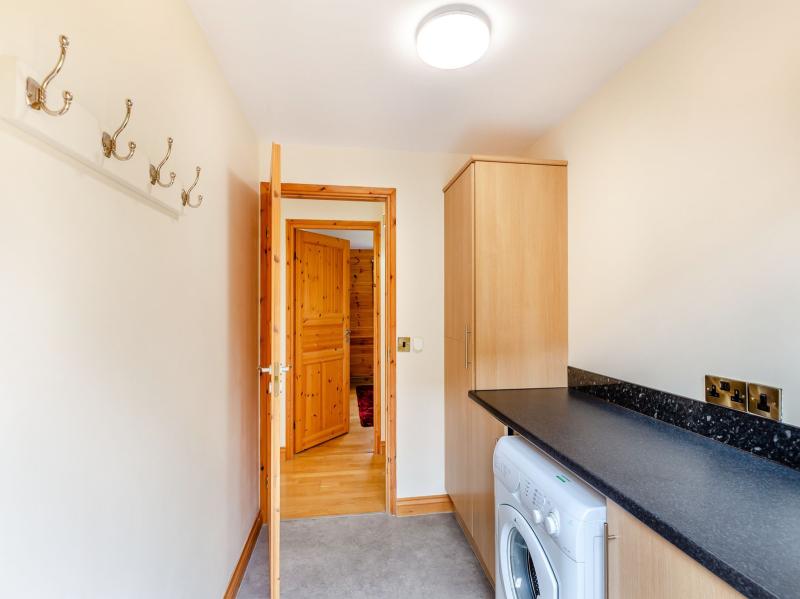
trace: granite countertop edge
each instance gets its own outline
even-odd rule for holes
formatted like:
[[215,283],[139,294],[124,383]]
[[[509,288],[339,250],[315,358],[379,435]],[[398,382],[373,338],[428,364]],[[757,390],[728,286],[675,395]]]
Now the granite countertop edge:
[[[479,396],[480,390],[470,390],[469,397],[505,425],[509,427],[586,481],[598,491],[612,500],[671,543],[743,594],[753,599],[781,599],[774,594],[695,542],[675,527],[665,522],[646,507],[632,500],[622,491],[609,484],[600,476],[589,470],[531,432],[521,423],[516,422],[484,400]],[[600,401],[587,395],[586,397],[595,401]]]

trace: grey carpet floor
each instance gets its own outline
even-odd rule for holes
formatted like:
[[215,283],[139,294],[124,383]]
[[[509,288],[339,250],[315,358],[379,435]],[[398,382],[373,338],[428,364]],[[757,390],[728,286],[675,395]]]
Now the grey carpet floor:
[[[494,593],[461,530],[451,514],[398,518],[379,514],[284,521],[281,524],[281,599],[456,599],[492,599]],[[267,530],[263,527],[238,594],[238,599],[267,599],[269,595],[267,548]]]

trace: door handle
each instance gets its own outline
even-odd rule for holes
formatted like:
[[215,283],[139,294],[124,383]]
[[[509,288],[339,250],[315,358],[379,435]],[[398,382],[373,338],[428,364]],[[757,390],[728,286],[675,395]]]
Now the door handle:
[[[259,374],[272,374],[272,370],[271,365],[267,367],[259,367]],[[282,364],[280,367],[280,374],[284,374],[290,371],[291,365],[284,366]]]

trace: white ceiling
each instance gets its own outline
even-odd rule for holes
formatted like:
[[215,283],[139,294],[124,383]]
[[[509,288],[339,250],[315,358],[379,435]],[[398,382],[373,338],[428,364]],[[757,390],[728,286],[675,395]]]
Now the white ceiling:
[[423,64],[416,55],[413,35],[420,20],[432,10],[450,2],[442,0],[188,0],[252,125],[264,140],[295,144],[477,153],[517,153],[571,111],[613,73],[697,4],[697,0],[474,0],[470,1],[489,15],[492,23],[492,43],[485,58],[462,70],[441,71]]
[[349,240],[351,249],[373,249],[373,232],[366,230],[336,230],[314,229],[302,229],[311,232],[337,238]]

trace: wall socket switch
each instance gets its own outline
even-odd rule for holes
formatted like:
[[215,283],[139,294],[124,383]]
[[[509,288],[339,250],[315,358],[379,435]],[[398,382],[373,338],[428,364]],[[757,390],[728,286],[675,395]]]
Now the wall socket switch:
[[764,385],[748,383],[748,411],[757,415],[775,420],[780,421],[782,416],[782,390],[779,388],[771,387]]
[[718,376],[705,375],[705,397],[707,402],[719,405],[740,411],[747,411],[748,395],[747,386],[746,382]]
[[411,341],[410,337],[397,337],[397,352],[409,352],[411,348]]

